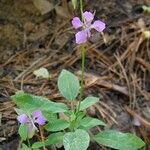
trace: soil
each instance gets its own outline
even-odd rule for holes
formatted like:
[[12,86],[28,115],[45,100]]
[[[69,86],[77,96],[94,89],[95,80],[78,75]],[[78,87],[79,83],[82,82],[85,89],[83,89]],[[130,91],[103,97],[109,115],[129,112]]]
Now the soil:
[[[142,150],[147,150],[150,143],[150,38],[145,37],[145,31],[150,31],[150,21],[148,13],[143,12],[142,5],[150,5],[149,0],[113,0],[109,1],[103,0],[85,0],[85,10],[95,11],[97,20],[99,18],[107,24],[107,27],[103,34],[95,33],[87,44],[85,76],[85,95],[91,95],[100,97],[101,101],[96,105],[92,106],[88,111],[89,115],[101,118],[108,124],[107,128],[114,129],[125,132],[130,132],[135,133],[143,139],[148,144]],[[81,53],[79,47],[76,46],[74,38],[75,31],[72,28],[70,22],[72,17],[78,14],[77,11],[73,11],[70,5],[70,1],[51,1],[53,7],[51,11],[45,14],[41,14],[39,10],[35,6],[32,0],[1,0],[0,3],[0,150],[16,150],[19,143],[19,138],[17,133],[18,125],[16,118],[16,114],[14,110],[15,105],[10,98],[16,91],[21,90],[34,94],[45,96],[55,101],[64,102],[63,98],[59,95],[57,87],[57,78],[60,71],[65,68],[73,72],[81,78]],[[51,80],[42,79],[38,79],[34,76],[33,71],[43,66],[48,69],[51,75]],[[107,148],[99,146],[95,143],[88,149],[101,150],[108,150]]]

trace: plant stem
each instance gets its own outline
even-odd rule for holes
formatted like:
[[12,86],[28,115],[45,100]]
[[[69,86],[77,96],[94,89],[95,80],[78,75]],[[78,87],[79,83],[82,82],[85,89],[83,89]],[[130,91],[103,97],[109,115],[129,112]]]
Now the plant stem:
[[84,45],[81,45],[82,59],[82,69],[81,82],[81,86],[80,99],[82,100],[83,99],[84,85],[84,75],[85,61],[85,49]]
[[81,16],[82,18],[83,10],[83,0],[80,0],[80,8]]
[[81,83],[80,96],[79,102],[77,110],[78,113],[80,109],[80,104],[83,99],[84,87],[84,75],[85,61],[85,49],[84,45],[81,45],[82,61],[82,66],[81,64],[82,70],[81,79]]
[[[80,104],[83,98],[84,88],[84,75],[85,61],[85,49],[84,45],[81,45],[82,60],[82,66],[81,64],[82,70],[81,81],[81,85],[80,96],[79,103],[77,109],[77,114],[79,112],[80,108]],[[80,11],[82,20],[83,22],[83,0],[80,0]]]
[[44,141],[44,137],[43,132],[41,127],[39,127],[40,134],[43,146],[43,150],[47,150],[46,149]]
[[28,147],[31,148],[31,146],[29,138],[27,138]]
[[17,150],[20,150],[21,148],[21,146],[23,141],[24,140],[20,139]]

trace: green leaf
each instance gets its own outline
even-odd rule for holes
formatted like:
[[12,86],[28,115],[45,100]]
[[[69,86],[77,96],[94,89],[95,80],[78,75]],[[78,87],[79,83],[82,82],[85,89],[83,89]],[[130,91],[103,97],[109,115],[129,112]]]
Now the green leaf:
[[50,122],[58,119],[58,115],[55,113],[45,112],[44,110],[43,114],[45,118],[46,118],[48,122]]
[[18,107],[22,109],[23,111],[31,113],[36,110],[39,110],[49,112],[55,113],[62,112],[66,112],[68,109],[66,105],[62,103],[56,103],[51,101],[46,98],[25,93],[21,91],[22,92],[17,92],[13,97],[12,95],[12,100],[16,103]]
[[81,100],[80,109],[81,110],[83,110],[91,106],[92,105],[93,105],[99,101],[99,98],[95,97],[89,97],[85,98],[82,102]]
[[75,100],[75,99],[77,96],[79,92],[80,87],[78,78],[73,74],[70,72],[66,70],[62,70],[62,71],[59,76],[58,79],[58,87],[61,94],[68,100]]
[[27,145],[26,146],[23,142],[21,150],[30,150],[32,149],[27,146]]
[[50,77],[49,73],[47,69],[42,67],[42,68],[39,69],[34,71],[35,72],[33,72],[36,77],[49,78]]
[[103,131],[99,133],[94,137],[95,141],[99,143],[100,144],[116,149],[121,150],[135,150],[139,149],[144,146],[145,143],[139,138],[133,134],[129,133],[122,133],[117,131],[111,130],[106,130],[108,131]]
[[70,132],[65,134],[64,137],[63,141],[65,149],[66,150],[85,150],[87,149],[89,145],[90,139],[89,134],[84,130],[78,129],[74,132]]
[[33,149],[37,149],[43,147],[44,145],[47,146],[42,142],[35,142],[32,146]]
[[63,142],[63,139],[64,133],[60,132],[56,132],[58,133],[54,133],[48,136],[48,138],[46,142],[46,145],[49,145],[61,143]]
[[21,139],[25,141],[27,139],[28,135],[28,131],[26,130],[28,130],[26,125],[21,124],[18,131],[19,135],[20,135]]
[[72,0],[72,4],[74,9],[76,9],[77,5],[77,0]]
[[86,113],[82,111],[79,111],[76,115],[77,118],[75,118],[77,122],[81,122],[81,121],[86,115]]
[[48,131],[54,131],[52,132],[57,131],[63,130],[69,127],[71,125],[65,120],[58,119],[56,120],[52,121],[54,122],[49,123],[45,126]]
[[86,117],[82,119],[80,125],[80,126],[84,127],[84,129],[88,130],[94,127],[99,125],[104,126],[106,126],[106,124],[102,121],[98,119],[89,117]]

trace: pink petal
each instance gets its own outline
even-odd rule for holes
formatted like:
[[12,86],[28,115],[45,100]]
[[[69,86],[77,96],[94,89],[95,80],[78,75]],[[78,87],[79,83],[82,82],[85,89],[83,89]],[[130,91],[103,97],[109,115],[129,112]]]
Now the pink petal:
[[32,114],[33,117],[36,118],[37,118],[42,116],[42,112],[38,110],[39,111],[34,111]]
[[39,124],[40,125],[44,125],[46,121],[46,118],[43,116],[41,111],[36,111],[32,113],[33,119],[34,117],[34,122]]
[[81,18],[75,17],[74,17],[72,21],[72,24],[75,29],[77,29],[83,26],[83,24],[80,19]]
[[87,11],[86,10],[83,14],[83,18],[84,18],[86,22],[92,22],[94,18],[94,16],[91,12]]
[[105,23],[99,20],[98,20],[94,22],[91,27],[98,31],[99,32],[101,32],[106,28],[105,25],[106,27]]
[[44,125],[46,121],[45,117],[43,116],[44,117],[40,117],[35,120],[35,122],[39,124],[40,125]]
[[87,39],[87,35],[88,36],[86,31],[84,30],[82,31],[77,32],[75,36],[76,40],[76,43],[79,44],[86,43]]
[[19,115],[17,118],[18,121],[22,124],[26,124],[29,120],[28,116],[25,114],[21,114],[23,115]]

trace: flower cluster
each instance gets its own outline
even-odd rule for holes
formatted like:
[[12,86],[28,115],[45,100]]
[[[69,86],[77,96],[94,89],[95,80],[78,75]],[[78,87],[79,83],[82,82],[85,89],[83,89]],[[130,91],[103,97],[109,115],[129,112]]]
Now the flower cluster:
[[95,29],[96,31],[101,32],[105,29],[105,23],[99,20],[97,20],[93,22],[94,16],[94,14],[90,13],[92,12],[86,11],[82,14],[83,20],[83,22],[81,21],[79,17],[74,17],[72,21],[72,24],[75,29],[77,29],[81,28],[82,30],[76,33],[75,37],[76,41],[77,44],[81,44],[87,42],[88,39],[91,35],[91,29]]
[[41,111],[36,111],[34,112],[33,112],[31,116],[30,116],[26,114],[22,114],[17,117],[17,120],[22,124],[26,124],[28,128],[28,134],[32,136],[31,137],[34,135],[35,131],[39,131],[38,130],[35,124],[42,125],[44,125],[46,121],[46,118],[43,116]]

